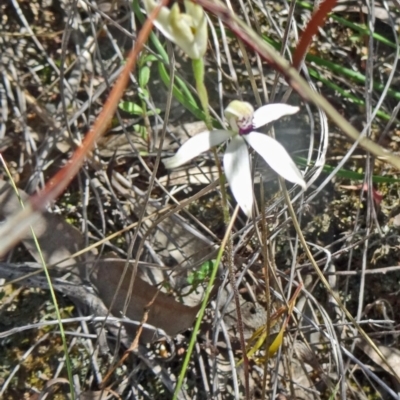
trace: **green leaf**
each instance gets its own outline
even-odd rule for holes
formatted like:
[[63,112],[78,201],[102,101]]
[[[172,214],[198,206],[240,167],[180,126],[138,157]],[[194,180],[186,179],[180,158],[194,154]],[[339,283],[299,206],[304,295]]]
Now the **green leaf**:
[[199,270],[192,272],[187,278],[187,282],[191,285],[197,286],[197,285],[205,280],[210,274],[213,269],[215,260],[210,260],[212,261],[207,261],[201,265]]
[[141,88],[145,88],[147,85],[149,81],[150,77],[150,69],[149,67],[145,65],[139,71],[139,84]]
[[149,97],[149,91],[147,89],[143,88],[141,88],[141,89],[138,93],[139,97],[144,100],[144,99],[148,99]]
[[155,55],[149,54],[145,56],[142,59],[143,64],[148,63],[146,62],[150,62],[157,61],[158,59]]
[[134,115],[143,115],[144,112],[141,106],[132,102],[126,101],[124,101],[120,103],[119,108],[122,109],[122,110]]
[[[203,111],[198,107],[193,98],[189,98],[185,96],[179,88],[174,84],[173,90],[173,94],[176,99],[187,109],[194,115],[201,120],[205,119]],[[168,74],[163,63],[159,62],[158,64],[159,72],[161,78],[165,85],[168,87],[170,83],[170,79]],[[177,83],[180,80],[177,78]]]
[[[361,172],[357,172],[344,169],[340,169],[335,176],[352,180],[357,180],[361,181],[365,179],[365,174]],[[400,179],[395,178],[388,176],[384,176],[374,175],[371,180],[375,183],[395,183],[400,182]],[[309,166],[306,159],[301,157],[294,157],[297,164],[304,167]],[[322,170],[325,173],[331,173],[335,168],[335,167],[325,164]]]
[[161,109],[157,108],[153,111],[154,110],[148,110],[146,115],[148,116],[159,115],[161,113]]
[[143,126],[139,124],[135,124],[133,127],[135,132],[140,134],[142,135],[146,133],[146,128]]

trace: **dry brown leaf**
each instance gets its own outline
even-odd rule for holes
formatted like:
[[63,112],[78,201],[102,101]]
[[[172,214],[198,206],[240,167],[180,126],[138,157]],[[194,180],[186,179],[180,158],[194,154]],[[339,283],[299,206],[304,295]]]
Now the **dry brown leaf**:
[[[381,352],[387,361],[387,365],[371,346],[366,342],[361,340],[357,342],[357,346],[375,363],[387,372],[393,376],[393,372],[390,370],[389,366],[393,369],[397,376],[400,376],[400,350],[394,347],[389,347],[375,342],[376,345]],[[394,377],[396,380],[397,378],[395,375]]]
[[207,166],[187,168],[175,170],[171,170],[168,175],[164,176],[158,181],[165,186],[169,187],[179,185],[206,185],[218,179],[218,169],[215,165],[213,166]]
[[[125,316],[136,321],[141,321],[146,306],[155,298],[150,310],[147,323],[159,329],[163,330],[169,335],[173,336],[191,326],[200,306],[188,307],[176,301],[173,297],[161,292],[155,287],[144,281],[137,275],[133,286],[131,298]],[[58,216],[50,213],[44,213],[34,228],[46,263],[55,264],[67,258],[77,251],[82,249],[84,241],[81,233]],[[126,261],[114,257],[112,258],[99,260],[94,267],[92,277],[92,283],[96,288],[99,297],[108,308],[118,288],[120,279],[123,273]],[[13,188],[8,183],[0,181],[0,215],[6,218],[17,212],[21,206]],[[129,292],[130,277],[128,272],[117,294],[111,312],[117,316],[121,316],[125,302]],[[35,259],[40,263],[40,258],[31,234],[29,234],[23,239],[23,243]],[[59,267],[72,266],[75,276],[84,276],[83,265],[72,259],[63,262]],[[23,201],[28,198],[27,194],[20,190],[20,195]],[[179,240],[185,239],[179,236]]]
[[[184,305],[176,301],[173,297],[161,292],[155,287],[136,277],[132,291],[132,298],[129,304],[126,312],[126,316],[133,320],[139,321],[142,319],[145,308],[152,300],[157,293],[157,296],[150,310],[147,323],[156,327],[164,330],[168,335],[173,336],[187,329],[191,326],[200,306],[190,307]],[[99,295],[107,307],[109,307],[113,298],[126,264],[126,260],[118,260],[114,258],[99,260],[96,264],[91,280],[98,290]],[[114,315],[120,316],[129,292],[130,278],[131,268],[126,275],[123,281],[113,306],[111,310]]]
[[[76,260],[71,259],[67,259],[72,254],[83,248],[84,241],[82,235],[77,229],[66,222],[59,216],[45,212],[34,226],[34,231],[39,241],[44,258],[47,264],[55,264],[62,261],[59,265],[64,267],[70,265],[75,264]],[[21,210],[22,206],[12,186],[6,182],[0,180],[0,216],[7,218]],[[21,241],[37,262],[41,263],[41,260],[32,235],[30,230]],[[20,198],[24,201],[28,200],[28,195],[24,191],[19,190]]]

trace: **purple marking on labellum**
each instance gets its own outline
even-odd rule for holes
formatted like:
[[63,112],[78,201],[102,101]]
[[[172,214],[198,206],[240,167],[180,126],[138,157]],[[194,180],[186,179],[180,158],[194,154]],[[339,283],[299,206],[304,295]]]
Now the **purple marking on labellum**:
[[250,133],[254,130],[254,128],[252,124],[248,125],[250,126],[244,127],[240,127],[239,130],[239,135],[246,135]]
[[249,114],[238,119],[237,121],[237,125],[239,129],[239,135],[246,135],[253,131],[254,130],[253,121],[253,114]]

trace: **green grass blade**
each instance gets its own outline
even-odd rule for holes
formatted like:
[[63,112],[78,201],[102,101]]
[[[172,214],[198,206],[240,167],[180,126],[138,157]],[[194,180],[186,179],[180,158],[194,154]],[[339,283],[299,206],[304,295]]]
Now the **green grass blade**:
[[[315,70],[309,67],[308,71],[310,75],[331,89],[342,95],[344,98],[349,99],[354,103],[361,106],[365,106],[365,101],[360,99],[346,90],[341,88],[341,87],[330,80],[325,78]],[[389,120],[390,116],[386,113],[382,111],[378,111],[376,115],[384,120]]]
[[[341,178],[345,178],[350,180],[361,181],[365,180],[365,174],[345,169],[341,169],[337,172],[336,176]],[[400,182],[400,179],[389,177],[387,176],[373,175],[371,180],[375,183],[396,183]],[[303,167],[309,167],[310,165],[306,158],[298,157],[294,157],[297,164]],[[325,164],[322,170],[325,173],[330,174],[335,168],[335,167]]]
[[[319,66],[323,66],[334,72],[351,79],[356,82],[361,84],[365,84],[366,78],[363,74],[344,67],[333,62],[329,61],[317,56],[311,54],[307,54],[306,59],[308,61],[313,62]],[[388,89],[387,94],[397,100],[400,100],[400,93],[392,89]],[[377,91],[382,92],[385,86],[383,84],[374,82],[372,87]]]
[[[75,400],[75,393],[73,384],[72,365],[70,360],[66,338],[64,328],[61,319],[61,314],[58,305],[54,289],[52,285],[51,278],[45,261],[42,253],[41,248],[36,235],[32,226],[30,228],[35,245],[37,249],[46,278],[48,284],[51,297],[55,310],[56,314],[61,337],[64,351],[65,355],[65,359],[69,384],[70,388],[70,395],[72,400]],[[1,156],[1,161],[15,193],[23,209],[25,208],[23,201],[20,196],[18,190],[7,166],[2,157]]]
[[[330,19],[331,18],[342,25],[350,28],[354,31],[362,34],[370,36],[371,34],[370,30],[364,25],[354,23],[343,18],[339,16],[334,13],[329,14]],[[395,49],[397,49],[396,44],[386,38],[385,37],[374,32],[372,35],[374,39],[378,41]],[[314,9],[314,5],[301,1],[296,2],[301,7],[313,11]]]

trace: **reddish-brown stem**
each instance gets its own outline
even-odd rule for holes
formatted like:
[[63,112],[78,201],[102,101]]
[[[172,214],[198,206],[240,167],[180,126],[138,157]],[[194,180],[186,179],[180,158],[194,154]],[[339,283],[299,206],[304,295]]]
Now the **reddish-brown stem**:
[[314,35],[317,34],[319,27],[323,26],[329,12],[336,6],[337,0],[326,0],[321,3],[317,9],[313,14],[305,29],[301,35],[300,39],[293,55],[293,66],[297,69],[299,69],[308,49]]
[[138,35],[135,45],[130,52],[123,70],[121,74],[108,97],[103,109],[94,124],[85,137],[81,146],[77,148],[71,158],[68,162],[45,186],[44,190],[33,196],[30,201],[33,209],[39,211],[43,210],[49,202],[57,198],[65,189],[73,178],[78,172],[82,165],[86,156],[90,151],[100,136],[104,133],[114,114],[128,82],[130,73],[135,69],[137,58],[144,45],[147,40],[153,25],[153,21],[156,17],[161,7],[167,4],[169,0],[162,0],[159,6],[153,10],[144,24]]

